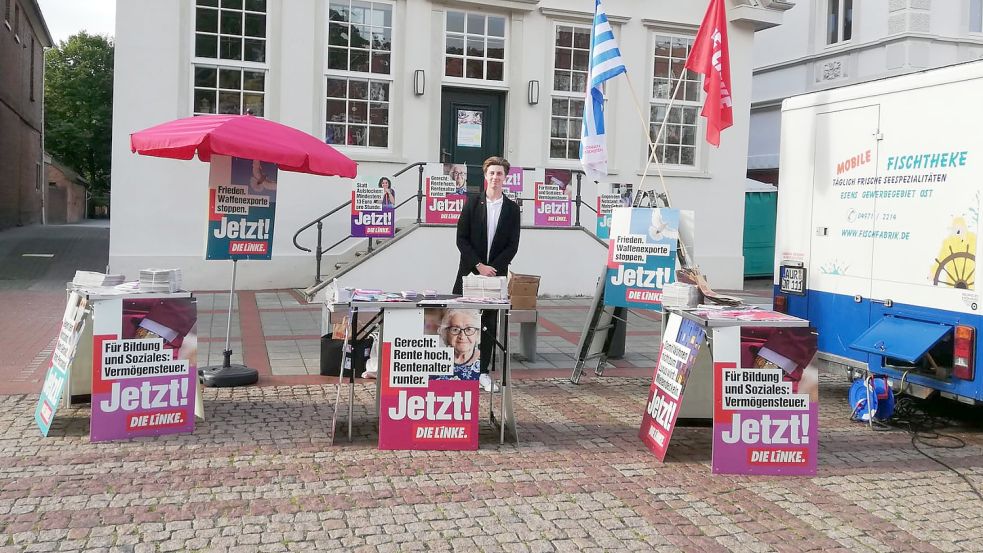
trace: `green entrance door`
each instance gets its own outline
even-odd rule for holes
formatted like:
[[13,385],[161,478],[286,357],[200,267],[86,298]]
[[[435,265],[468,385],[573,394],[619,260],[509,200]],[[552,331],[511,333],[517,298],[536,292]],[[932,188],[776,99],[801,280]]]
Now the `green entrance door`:
[[481,172],[481,164],[487,157],[503,155],[504,143],[504,115],[505,93],[470,89],[442,88],[441,128],[441,145],[440,160],[445,163],[466,164],[468,168],[468,193],[479,193],[483,185],[483,176]]

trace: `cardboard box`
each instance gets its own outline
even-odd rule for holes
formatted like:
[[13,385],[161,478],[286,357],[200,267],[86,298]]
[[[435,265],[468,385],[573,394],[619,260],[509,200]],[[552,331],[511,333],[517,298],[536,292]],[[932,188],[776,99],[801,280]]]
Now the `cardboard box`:
[[537,297],[533,296],[512,296],[510,300],[512,310],[534,310],[537,306]]
[[540,276],[514,273],[510,271],[509,275],[508,288],[512,309],[535,309],[540,281]]

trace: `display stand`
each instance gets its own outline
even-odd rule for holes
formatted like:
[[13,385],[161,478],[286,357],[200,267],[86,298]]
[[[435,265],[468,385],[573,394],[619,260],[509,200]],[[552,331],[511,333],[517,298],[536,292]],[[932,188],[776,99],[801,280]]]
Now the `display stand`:
[[[714,473],[741,474],[815,474],[818,445],[818,378],[810,362],[815,353],[814,333],[806,320],[771,311],[757,309],[667,308],[662,323],[663,342],[639,436],[661,461],[665,458],[678,419],[703,419],[712,421],[714,438],[712,468]],[[769,346],[781,352],[777,365],[762,358],[773,354]],[[748,334],[768,336],[752,346],[753,336],[742,336],[742,328]]]
[[[386,367],[387,352],[384,346],[405,335],[407,328],[402,322],[405,312],[420,311],[431,308],[470,310],[493,310],[498,312],[498,334],[496,342],[496,357],[502,360],[501,366],[500,397],[497,417],[495,410],[496,391],[489,392],[489,419],[499,430],[501,443],[505,443],[506,429],[518,443],[518,440],[512,395],[508,334],[510,303],[473,303],[456,301],[456,296],[418,301],[384,302],[359,301],[354,300],[349,303],[329,303],[324,306],[325,329],[332,327],[326,318],[332,313],[347,309],[351,319],[351,326],[346,335],[346,342],[359,328],[359,318],[367,313],[373,313],[373,323],[376,316],[381,318],[381,341],[378,377],[376,383],[376,415],[379,416],[384,393],[383,388],[389,377]],[[348,379],[348,395],[347,414],[348,438],[351,442],[354,413],[354,391],[355,375],[353,370]],[[335,417],[342,409],[340,401],[345,380],[341,372],[337,379],[338,390],[336,394]],[[344,347],[344,355],[353,357],[352,366],[360,364],[361,348]],[[386,434],[384,417],[379,417],[380,436]],[[332,443],[336,426],[332,426]],[[387,326],[387,313],[391,314]],[[345,368],[347,359],[340,365]],[[473,381],[476,389],[478,381]]]
[[58,408],[85,402],[92,403],[91,440],[98,441],[193,431],[195,417],[204,418],[200,387],[197,383],[196,356],[197,338],[196,334],[197,312],[195,301],[190,292],[162,293],[120,293],[111,288],[103,290],[96,288],[75,290],[69,297],[82,297],[81,330],[74,355],[60,367],[56,356],[48,373],[61,372],[64,376],[59,392]]

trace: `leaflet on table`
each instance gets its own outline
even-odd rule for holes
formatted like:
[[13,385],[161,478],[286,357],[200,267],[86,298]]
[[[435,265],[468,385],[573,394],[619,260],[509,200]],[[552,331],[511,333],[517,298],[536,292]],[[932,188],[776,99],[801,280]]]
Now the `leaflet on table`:
[[52,355],[35,412],[35,420],[43,436],[47,436],[52,422],[68,382],[69,372],[74,360],[85,323],[84,315],[87,304],[86,298],[77,292],[72,290],[67,301],[55,348]]
[[111,298],[93,303],[93,324],[92,405],[90,431],[91,442],[178,433],[188,433],[194,431],[197,376],[196,300],[189,297],[135,299]]
[[451,164],[429,163],[425,166],[424,177],[425,211],[424,222],[431,224],[456,224],[465,203],[467,191],[467,167],[462,164]]
[[379,448],[407,450],[473,450],[478,448],[478,379],[480,371],[480,317],[478,311],[470,309],[418,308],[387,311],[381,354],[380,379],[380,399]]
[[534,207],[534,223],[538,226],[565,227],[572,226],[573,222],[571,204],[572,187],[571,183],[572,171],[557,169],[546,169],[543,174],[542,180],[537,179],[536,183]]
[[675,280],[677,242],[679,238],[680,211],[676,209],[634,208],[615,208],[612,217],[604,299],[606,305],[662,311],[661,297],[663,286]]
[[747,306],[739,308],[701,305],[696,308],[686,310],[694,315],[710,320],[729,320],[752,321],[772,321],[776,322],[785,321],[798,321],[803,320],[797,317],[774,311],[753,306]]
[[206,259],[213,260],[242,259],[271,260],[276,202],[277,164],[227,156],[213,155],[210,161],[208,217],[206,244]]
[[696,323],[673,313],[668,318],[661,348],[639,434],[640,439],[656,456],[660,461],[664,461],[669,444],[679,412],[679,408],[690,371],[696,359],[705,336],[705,331]]
[[386,238],[393,237],[395,233],[395,193],[392,187],[392,181],[390,177],[372,178],[355,178],[351,201],[351,237],[375,237]]
[[[818,369],[810,363],[816,352],[816,337],[814,328],[755,328],[756,336],[741,335],[743,359],[720,359],[727,356],[715,355],[712,469],[714,473],[731,474],[816,475],[818,444]],[[760,337],[764,330],[768,336]]]

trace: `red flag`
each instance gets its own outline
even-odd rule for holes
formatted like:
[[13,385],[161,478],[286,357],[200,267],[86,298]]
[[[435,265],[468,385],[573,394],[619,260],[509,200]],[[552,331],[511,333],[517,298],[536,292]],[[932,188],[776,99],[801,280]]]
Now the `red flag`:
[[725,0],[711,0],[687,61],[685,67],[704,76],[703,88],[706,94],[706,99],[701,115],[707,118],[707,126],[706,141],[715,146],[719,146],[721,131],[733,124],[733,117],[729,63],[729,53],[727,37],[727,23]]

